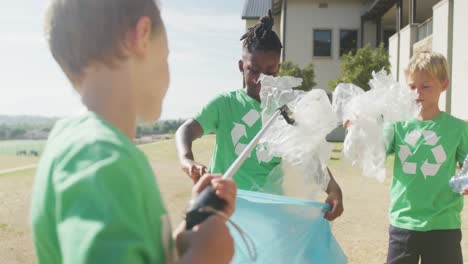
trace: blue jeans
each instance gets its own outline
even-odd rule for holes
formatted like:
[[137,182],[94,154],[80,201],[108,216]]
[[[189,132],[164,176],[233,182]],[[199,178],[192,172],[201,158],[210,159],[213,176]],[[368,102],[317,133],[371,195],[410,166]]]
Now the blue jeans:
[[460,229],[446,230],[416,231],[408,230],[390,226],[389,231],[389,243],[387,259],[387,264],[418,264],[420,259],[422,264],[463,264],[461,245],[462,234]]

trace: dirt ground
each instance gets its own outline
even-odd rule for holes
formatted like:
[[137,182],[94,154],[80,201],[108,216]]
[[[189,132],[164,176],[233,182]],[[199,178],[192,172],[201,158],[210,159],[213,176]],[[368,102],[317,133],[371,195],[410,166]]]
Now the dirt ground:
[[38,159],[39,158],[33,157],[29,157],[21,156],[23,157],[14,156],[10,156],[0,155],[0,171],[13,168],[19,167],[26,166],[37,163]]
[[[343,162],[334,160],[330,165],[331,170],[343,190],[345,211],[343,215],[332,223],[333,232],[348,258],[349,263],[363,264],[384,263],[387,249],[388,229],[387,211],[389,200],[389,176],[383,185],[375,180],[363,177]],[[0,264],[35,263],[34,254],[28,222],[30,195],[33,181],[34,169],[0,176]],[[191,181],[180,171],[174,148],[173,139],[141,147],[150,159],[154,169],[174,226],[180,221],[190,195]],[[208,164],[214,139],[209,137],[196,142],[195,146],[196,158]],[[463,217],[463,234],[468,234],[468,215],[465,210]],[[465,239],[462,243],[466,263],[468,263],[468,243]]]

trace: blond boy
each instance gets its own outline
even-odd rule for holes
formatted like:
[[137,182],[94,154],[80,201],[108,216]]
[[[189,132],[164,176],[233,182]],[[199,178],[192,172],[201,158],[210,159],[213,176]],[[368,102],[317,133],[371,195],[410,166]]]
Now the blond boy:
[[398,122],[390,126],[394,133],[393,139],[387,151],[395,154],[394,170],[391,188],[389,243],[387,259],[388,264],[403,263],[407,264],[416,263],[441,263],[462,264],[461,237],[461,221],[460,214],[463,207],[463,196],[452,191],[449,186],[449,179],[455,174],[457,163],[461,164],[468,153],[468,124],[439,109],[439,96],[448,88],[449,78],[447,61],[443,55],[433,52],[421,52],[412,57],[405,73],[408,86],[417,93],[417,102],[421,104],[421,111],[416,119],[404,122]]
[[[233,242],[224,221],[215,215],[191,231],[185,232],[182,224],[176,235],[176,244],[172,238],[169,217],[163,203],[151,168],[145,156],[131,141],[134,137],[137,120],[152,121],[160,117],[162,101],[167,90],[169,80],[167,59],[168,51],[165,29],[157,6],[153,0],[53,0],[50,4],[46,26],[48,40],[52,54],[71,82],[89,111],[84,114],[59,121],[51,133],[36,175],[32,200],[31,216],[34,242],[39,263],[174,263],[229,263],[233,253]],[[211,182],[221,198],[226,200],[228,205],[223,213],[232,214],[236,191],[235,183],[212,175],[204,175],[194,189],[195,194]]]

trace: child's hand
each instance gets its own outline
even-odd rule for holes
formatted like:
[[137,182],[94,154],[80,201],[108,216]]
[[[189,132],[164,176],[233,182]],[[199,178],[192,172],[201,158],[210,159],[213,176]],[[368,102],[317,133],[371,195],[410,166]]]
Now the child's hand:
[[336,182],[329,169],[327,169],[330,176],[330,180],[328,184],[326,192],[327,192],[328,196],[325,202],[331,206],[331,210],[326,213],[324,217],[325,218],[330,221],[332,221],[338,217],[342,214],[344,210],[343,203],[342,191],[337,182]]
[[350,120],[345,120],[343,121],[343,125],[346,129],[347,128],[352,124]]
[[181,260],[177,263],[230,263],[231,260],[234,254],[234,243],[229,230],[226,225],[224,219],[217,215],[213,215],[200,224],[196,226],[190,231],[182,231],[176,234],[176,248]]
[[465,188],[461,194],[464,195],[468,195],[468,188]]
[[226,201],[226,205],[223,209],[223,213],[224,213],[229,217],[232,215],[235,209],[235,204],[237,189],[237,187],[234,181],[230,179],[222,179],[220,174],[215,175],[213,174],[204,174],[200,179],[195,185],[192,190],[192,197],[194,198],[207,186],[211,183],[213,187],[216,191],[216,195],[220,198]]
[[325,214],[325,218],[330,221],[332,221],[339,217],[343,212],[344,210],[342,196],[341,191],[339,192],[330,192],[325,202],[331,206],[331,210],[329,211]]
[[204,165],[189,159],[184,159],[181,163],[182,170],[192,179],[194,183],[197,183],[201,176],[208,172],[208,169]]

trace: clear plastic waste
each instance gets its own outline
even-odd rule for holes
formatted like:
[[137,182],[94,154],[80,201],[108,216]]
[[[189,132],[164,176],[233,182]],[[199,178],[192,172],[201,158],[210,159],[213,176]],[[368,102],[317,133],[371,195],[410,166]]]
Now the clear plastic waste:
[[304,92],[299,90],[293,90],[292,88],[298,87],[302,84],[302,80],[303,79],[289,76],[279,77],[274,77],[265,75],[261,75],[259,79],[261,83],[261,88],[260,93],[262,113],[263,121],[268,120],[268,117],[272,115],[278,108],[286,104],[293,102],[300,96],[304,94]]
[[344,116],[345,106],[347,106],[350,100],[355,97],[364,93],[364,90],[357,86],[351,83],[340,83],[335,89],[333,95],[333,99],[332,108],[333,110],[336,114],[339,121],[341,122],[345,121]]
[[[316,186],[320,189],[325,190],[328,184],[330,177],[326,168],[332,152],[332,145],[326,142],[325,138],[337,125],[338,121],[327,96],[323,90],[319,89],[315,89],[308,92],[293,90],[292,88],[301,85],[302,79],[291,77],[283,77],[261,76],[260,79],[262,86],[260,94],[262,105],[262,119],[266,120],[282,105],[287,104],[292,113],[295,120],[294,126],[289,124],[281,117],[278,118],[260,141],[260,148],[264,148],[273,156],[281,157],[284,162],[292,166],[298,173],[293,175],[300,175],[302,181],[298,181],[299,186],[307,185],[311,193],[317,191]],[[285,177],[293,177],[291,174]]]
[[384,124],[400,121],[408,120],[415,117],[419,113],[420,107],[416,102],[417,96],[415,92],[392,79],[393,78],[383,70],[377,73],[373,72],[373,78],[369,83],[371,87],[370,91],[365,92],[357,86],[350,84],[339,84],[333,94],[333,108],[343,123],[349,121],[349,124],[343,147],[343,154],[345,159],[351,162],[352,165],[361,168],[365,176],[373,177],[382,182],[385,178],[385,170],[386,148],[393,137],[391,129],[384,132]]
[[464,189],[468,188],[468,154],[459,173],[451,178],[449,184],[453,191],[459,193],[463,192]]

